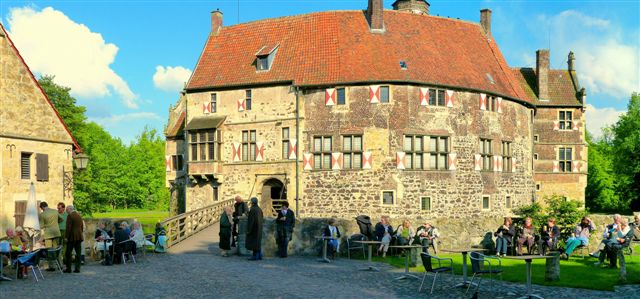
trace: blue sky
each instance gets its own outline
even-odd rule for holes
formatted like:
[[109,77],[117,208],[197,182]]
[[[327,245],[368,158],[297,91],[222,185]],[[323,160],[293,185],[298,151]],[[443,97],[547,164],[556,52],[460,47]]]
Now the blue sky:
[[[112,134],[129,143],[146,126],[163,131],[169,106],[177,100],[178,92],[196,63],[210,29],[210,11],[219,9],[224,12],[224,26],[255,20],[317,11],[366,9],[367,0],[329,1],[312,0],[240,1],[152,1],[146,0],[120,1],[14,1],[0,0],[0,18],[34,73],[55,75],[58,83],[72,87],[74,96],[88,108],[87,117],[101,124]],[[588,93],[588,128],[597,135],[600,127],[614,122],[625,109],[631,92],[640,90],[640,1],[504,1],[459,1],[431,0],[430,14],[479,22],[479,9],[490,8],[493,12],[492,28],[493,34],[510,66],[534,66],[536,49],[551,47],[551,68],[566,68],[566,57],[570,49],[576,53],[578,74]],[[390,9],[393,1],[387,0],[384,7]]]

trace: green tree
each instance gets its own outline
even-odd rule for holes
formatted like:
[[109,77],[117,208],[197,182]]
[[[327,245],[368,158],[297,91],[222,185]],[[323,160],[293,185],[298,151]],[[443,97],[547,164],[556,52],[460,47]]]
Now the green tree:
[[609,133],[605,132],[605,138],[595,141],[587,131],[588,155],[588,172],[585,202],[588,209],[595,212],[618,212],[621,208],[619,198],[617,193],[616,176],[612,164],[612,147],[610,143]]
[[640,94],[633,92],[628,107],[628,111],[620,117],[617,123],[613,125],[612,130],[614,137],[612,141],[613,148],[612,152],[613,156],[613,164],[615,171],[618,175],[618,193],[622,202],[621,203],[625,208],[624,212],[631,210],[640,211]]

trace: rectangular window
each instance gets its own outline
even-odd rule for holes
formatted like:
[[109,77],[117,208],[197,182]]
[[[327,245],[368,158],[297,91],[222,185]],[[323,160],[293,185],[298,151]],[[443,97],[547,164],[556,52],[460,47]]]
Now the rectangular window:
[[427,137],[420,135],[404,135],[403,149],[405,152],[405,167],[408,169],[424,169],[424,164],[423,160],[424,154],[424,142]]
[[198,150],[197,137],[197,133],[194,131],[193,131],[189,133],[189,134],[191,138],[190,141],[191,150],[190,161],[197,161],[198,159],[198,154],[197,156]]
[[512,151],[511,142],[503,141],[502,144],[502,167],[503,167],[502,171],[505,172],[512,172]]
[[489,171],[493,170],[493,163],[492,144],[492,140],[486,139],[482,139],[481,137],[480,142],[480,147],[479,149],[481,156],[483,168],[482,166],[482,170]]
[[289,127],[285,127],[283,128],[282,129],[282,159],[288,159],[290,154],[290,143],[289,138],[290,132]]
[[380,86],[380,102],[383,103],[389,103],[390,99],[390,93],[389,86]]
[[183,156],[181,155],[172,155],[172,170],[175,171],[179,171],[183,170]]
[[361,135],[343,135],[343,141],[342,145],[343,149],[343,168],[348,169],[362,169],[362,159],[363,139]]
[[506,196],[505,200],[505,202],[506,200],[505,205],[507,209],[511,209],[512,207],[512,205],[511,196]]
[[[219,130],[213,129],[204,129],[202,130],[194,130],[189,132],[190,138],[190,146],[191,150],[190,161],[219,161],[221,142],[219,139],[221,135]],[[181,155],[177,155],[180,157],[175,159],[182,159]],[[178,170],[182,169],[180,166]]]
[[434,170],[448,170],[448,162],[449,144],[448,137],[438,136],[431,136],[429,139],[429,169]]
[[264,71],[269,70],[268,54],[263,56],[258,56],[256,60],[256,66],[258,71]]
[[559,129],[562,130],[570,130],[573,128],[572,123],[573,123],[572,118],[572,111],[559,111],[559,119],[558,117],[559,125]]
[[212,186],[212,192],[213,198],[212,198],[214,202],[217,202],[219,199],[219,193],[218,184],[219,183],[215,182],[211,184]]
[[211,96],[211,111],[212,113],[216,113],[217,111],[217,95],[216,93],[212,93]]
[[534,153],[534,160],[538,160],[538,154],[536,153]]
[[256,140],[257,138],[255,130],[246,130],[242,132],[242,161],[255,161],[256,153]]
[[314,145],[313,149],[314,159],[314,169],[331,169],[331,162],[332,140],[332,136],[315,136],[314,139]]
[[493,112],[497,111],[497,98],[493,96],[487,96],[486,99],[486,110],[489,111],[493,111]]
[[536,191],[540,191],[541,187],[541,185],[542,184],[538,183],[536,185]]
[[252,104],[252,91],[250,90],[246,90],[245,93],[246,93],[245,102],[246,109],[244,110],[251,110]]
[[560,148],[559,149],[558,159],[559,165],[559,171],[562,172],[571,172],[572,170],[572,148],[567,147],[567,148],[562,147]]
[[28,153],[22,152],[21,155],[21,179],[29,180],[31,177],[30,178],[31,173],[30,164],[30,160],[32,153]]
[[421,197],[421,210],[426,211],[430,211],[431,209],[431,197]]
[[490,209],[490,196],[482,196],[482,208],[483,210],[487,210]]
[[345,88],[338,88],[336,89],[337,95],[337,105],[345,105],[346,103],[346,92]]
[[537,143],[538,141],[539,143],[539,135],[534,135],[533,137],[533,141]]
[[392,191],[383,191],[382,194],[382,204],[385,205],[393,205],[395,202],[394,196],[394,192]]
[[434,106],[445,106],[445,91],[440,89],[429,89],[429,105]]
[[36,180],[44,182],[49,181],[49,170],[48,155],[46,154],[36,154]]

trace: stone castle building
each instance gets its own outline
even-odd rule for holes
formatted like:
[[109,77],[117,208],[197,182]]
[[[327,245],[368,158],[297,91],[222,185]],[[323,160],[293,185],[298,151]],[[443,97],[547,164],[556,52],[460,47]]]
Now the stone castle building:
[[72,181],[73,159],[74,152],[80,149],[64,122],[47,97],[2,25],[0,23],[0,236],[4,236],[6,228],[23,224],[30,183],[35,185],[37,201],[47,201],[53,207],[59,202],[72,203],[73,199],[70,189],[65,190],[64,185],[70,186]]
[[239,195],[245,198],[255,196],[277,208],[280,199],[287,199],[302,218],[338,216],[347,220],[362,213],[374,217],[385,214],[410,218],[465,219],[472,217],[497,217],[512,213],[511,209],[556,193],[584,203],[587,167],[584,108],[586,94],[577,81],[573,55],[569,55],[568,70],[550,70],[548,49],[538,51],[536,68],[512,68],[507,64],[491,34],[491,10],[481,10],[479,23],[429,15],[429,3],[421,0],[400,0],[393,3],[393,10],[384,10],[382,0],[370,0],[365,11],[332,11],[262,20],[224,27],[222,11],[211,12],[211,32],[193,73],[177,104],[171,108],[167,129],[167,186],[171,188],[174,201],[188,211]]

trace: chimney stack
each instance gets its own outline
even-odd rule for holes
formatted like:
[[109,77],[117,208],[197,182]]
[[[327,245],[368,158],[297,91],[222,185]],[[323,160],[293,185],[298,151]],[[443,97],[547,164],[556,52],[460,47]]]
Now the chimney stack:
[[489,9],[483,9],[479,12],[481,13],[480,19],[480,23],[482,28],[487,36],[491,36],[491,15],[492,11]]
[[568,62],[567,60],[568,66],[568,70],[571,71],[575,71],[574,66],[575,57],[573,52],[571,50],[568,55]]
[[211,34],[215,36],[218,35],[221,30],[223,26],[223,13],[217,9],[216,10],[211,12]]
[[383,0],[369,0],[368,3],[367,14],[367,18],[369,22],[371,32],[384,32],[383,11]]
[[549,64],[550,64],[549,59],[550,54],[548,49],[541,49],[536,52],[536,70],[537,80],[538,98],[548,100],[549,98],[548,82]]

